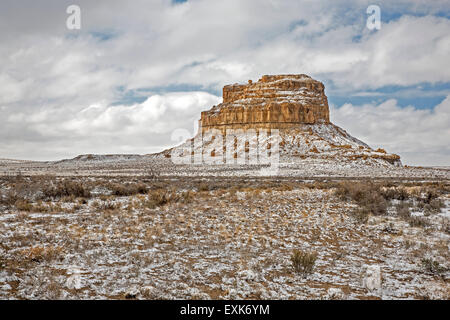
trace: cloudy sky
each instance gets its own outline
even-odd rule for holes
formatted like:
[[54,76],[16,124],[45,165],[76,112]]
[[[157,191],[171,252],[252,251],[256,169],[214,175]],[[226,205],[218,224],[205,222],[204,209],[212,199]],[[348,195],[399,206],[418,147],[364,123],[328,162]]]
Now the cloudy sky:
[[[287,0],[137,0],[129,1],[1,0],[0,8],[0,158],[47,160],[66,158],[88,153],[152,153],[173,145],[171,134],[175,129],[185,128],[193,132],[201,111],[221,102],[221,87],[226,84],[258,79],[264,74],[305,73],[325,83],[332,121],[375,148],[382,147],[401,156],[406,165],[450,165],[450,0],[347,1]],[[69,30],[66,25],[68,6],[73,4],[81,7],[81,30]],[[381,7],[381,29],[369,30],[366,26],[368,15],[366,9],[371,3]]]

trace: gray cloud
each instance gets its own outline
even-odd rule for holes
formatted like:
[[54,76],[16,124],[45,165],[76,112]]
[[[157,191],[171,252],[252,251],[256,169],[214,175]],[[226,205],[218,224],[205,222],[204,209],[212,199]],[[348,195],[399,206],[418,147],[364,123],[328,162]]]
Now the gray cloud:
[[397,154],[401,155],[403,163],[411,165],[435,165],[448,166],[450,157],[450,146],[449,142],[450,132],[450,95],[433,109],[420,110],[411,106],[404,108],[399,107],[396,100],[389,100],[378,105],[369,104],[358,106],[346,104],[338,108],[333,105],[330,111],[331,120],[344,128],[351,134],[361,139],[376,148],[380,147]]
[[132,92],[155,92],[155,88],[185,87],[192,86],[199,90],[218,93],[225,84],[258,79],[262,74],[279,73],[307,73],[320,80],[332,83],[334,92],[354,94],[388,85],[412,85],[420,83],[450,82],[450,69],[447,61],[450,54],[450,23],[448,18],[429,16],[450,8],[449,1],[382,1],[382,15],[396,12],[413,13],[425,16],[405,16],[382,25],[381,31],[369,32],[365,27],[367,1],[278,1],[274,0],[228,1],[196,0],[174,5],[171,0],[137,1],[125,5],[124,1],[78,1],[82,11],[82,31],[70,31],[65,28],[66,8],[73,1],[34,1],[22,2],[6,0],[0,3],[0,157],[52,159],[90,152],[150,152],[171,144],[169,128],[191,127],[201,111],[217,103],[218,98],[205,92],[178,93],[186,107],[182,111],[173,109],[176,94],[138,96],[144,103],[123,102],[123,95]]

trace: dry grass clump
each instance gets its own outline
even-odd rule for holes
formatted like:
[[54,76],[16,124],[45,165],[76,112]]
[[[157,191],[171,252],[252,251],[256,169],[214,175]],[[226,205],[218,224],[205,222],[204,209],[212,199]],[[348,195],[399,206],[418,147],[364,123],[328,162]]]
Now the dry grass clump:
[[194,191],[178,192],[174,189],[155,189],[157,190],[152,190],[148,192],[148,199],[146,203],[146,207],[153,208],[166,205],[170,203],[177,203],[175,202],[184,203],[189,203],[193,201],[195,195]]
[[407,218],[407,221],[411,227],[420,227],[422,228],[427,227],[430,225],[428,221],[425,218],[417,216],[409,216],[411,217]]
[[29,202],[26,200],[18,200],[15,204],[16,209],[20,211],[31,212],[33,209],[33,205]]
[[41,180],[35,181],[27,179],[21,176],[14,177],[4,178],[0,180],[1,182],[6,180],[6,182],[2,187],[3,190],[0,190],[0,204],[4,205],[8,207],[12,207],[17,201],[22,200],[28,199],[35,198],[41,189],[43,184]]
[[177,196],[175,191],[164,189],[158,189],[153,191],[149,192],[149,202],[155,206],[161,206],[171,202],[176,201]]
[[19,199],[17,193],[12,190],[9,190],[5,192],[1,192],[0,190],[0,204],[5,205],[8,207],[9,207],[15,204]]
[[405,187],[401,186],[399,187],[385,187],[380,189],[380,191],[383,196],[386,200],[398,200],[402,201],[406,200],[410,198],[410,194],[408,192]]
[[62,247],[55,247],[51,246],[47,247],[40,246],[36,246],[28,249],[22,250],[19,253],[20,256],[27,261],[37,262],[41,262],[45,261],[48,262],[56,259],[60,257],[64,251]]
[[102,202],[98,201],[95,201],[91,204],[94,209],[102,211],[112,211],[117,210],[121,208],[121,205],[122,204],[111,201],[106,201]]
[[428,215],[432,213],[439,213],[444,206],[445,208],[445,204],[442,200],[438,199],[434,199],[429,202],[430,203],[426,203],[423,205],[423,209],[426,215]]
[[45,197],[54,199],[57,198],[69,197],[86,198],[90,198],[91,196],[90,190],[86,186],[86,185],[80,182],[73,181],[67,180],[63,180],[55,185],[51,185],[43,189],[43,193]]
[[442,230],[446,233],[450,235],[450,223],[447,219],[446,221],[443,221]]
[[446,205],[442,200],[438,199],[442,191],[434,186],[423,185],[411,192],[404,186],[395,186],[395,184],[389,182],[379,183],[375,183],[368,181],[354,182],[348,181],[337,184],[335,194],[342,200],[350,200],[356,202],[360,207],[353,212],[353,216],[360,222],[365,224],[370,214],[377,215],[385,215],[392,200],[401,201],[395,207],[396,214],[410,223],[410,225],[424,227],[428,225],[425,219],[418,217],[411,217],[410,212],[410,207],[414,206],[418,209],[424,211],[425,215],[440,212],[441,208]]
[[314,153],[319,153],[319,151],[316,146],[314,146],[308,151]]
[[430,258],[423,258],[421,261],[423,269],[426,270],[424,271],[433,275],[441,275],[447,271],[447,269],[439,264],[438,262]]
[[200,183],[198,187],[198,191],[208,191],[210,190],[210,186],[206,183],[202,182],[203,183]]
[[148,191],[148,186],[142,183],[131,183],[127,184],[113,183],[115,184],[110,184],[108,187],[111,191],[113,195],[118,196],[129,196],[139,194],[146,194]]
[[420,188],[416,189],[413,195],[417,202],[417,208],[424,209],[433,212],[438,212],[445,205],[439,198],[441,194],[447,192],[444,188],[439,188],[439,186],[421,186]]
[[359,214],[365,215],[368,214],[379,215],[383,215],[387,213],[388,204],[386,200],[383,196],[381,192],[380,185],[369,182],[354,182],[346,181],[339,184],[338,185],[335,193],[340,199],[345,200],[352,200],[356,202],[360,207]]
[[351,216],[359,223],[362,224],[366,224],[368,221],[370,213],[371,213],[369,209],[365,207],[361,207],[356,209],[351,212]]
[[398,216],[405,219],[409,218],[411,216],[410,209],[410,204],[407,202],[403,201],[401,202],[395,206],[397,216]]
[[312,273],[314,268],[314,266],[318,256],[316,252],[308,252],[296,249],[293,252],[290,259],[291,260],[294,271],[301,274],[305,276]]

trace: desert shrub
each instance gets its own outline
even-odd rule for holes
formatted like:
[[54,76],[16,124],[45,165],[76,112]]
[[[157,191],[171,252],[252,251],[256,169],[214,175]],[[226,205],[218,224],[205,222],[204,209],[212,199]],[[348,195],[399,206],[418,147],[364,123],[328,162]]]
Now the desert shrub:
[[19,197],[17,193],[12,190],[9,190],[5,192],[0,192],[0,204],[2,204],[8,206],[8,207],[14,205],[19,199]]
[[164,205],[170,202],[173,198],[173,194],[169,191],[165,189],[157,189],[159,190],[155,190],[149,193],[149,200],[153,201],[155,205],[160,206],[160,205]]
[[412,248],[417,244],[413,241],[409,240],[405,240],[404,243],[405,248],[408,249]]
[[450,222],[446,220],[446,221],[443,222],[442,229],[445,233],[450,234]]
[[155,189],[157,190],[153,190],[148,193],[148,201],[147,205],[150,207],[163,206],[169,203],[173,202],[177,202],[183,199],[185,200],[191,196],[186,195],[186,197],[182,197],[182,196],[177,194],[175,190],[161,189]]
[[305,276],[312,273],[314,268],[315,263],[317,259],[317,253],[313,252],[307,252],[300,250],[294,250],[291,256],[291,260],[294,271],[301,274]]
[[375,215],[382,215],[387,213],[388,204],[386,200],[381,193],[380,186],[371,182],[354,182],[346,181],[339,184],[338,185],[335,193],[340,199],[345,200],[352,200],[354,201],[367,212],[371,213]]
[[26,260],[35,262],[50,261],[59,258],[63,252],[63,249],[60,247],[52,247],[54,246],[47,247],[37,246],[31,248],[20,251],[19,254]]
[[198,189],[200,191],[209,191],[210,189],[209,185],[206,183],[203,182],[199,184]]
[[383,228],[383,232],[385,232],[391,234],[399,234],[399,230],[397,230],[392,222],[388,224]]
[[145,184],[141,183],[139,183],[135,185],[135,189],[138,194],[146,194],[148,192],[148,188]]
[[360,202],[360,205],[371,213],[375,215],[385,215],[387,212],[388,203],[387,202],[379,193],[373,192],[374,193],[369,193],[365,195],[365,199],[364,197]]
[[132,194],[127,186],[120,184],[113,184],[109,186],[110,191],[111,189],[111,194],[117,196],[128,196]]
[[428,258],[423,258],[421,261],[423,269],[424,267],[425,272],[435,275],[441,275],[447,271],[447,269],[439,264],[438,262],[432,259]]
[[363,224],[367,223],[369,217],[370,211],[366,208],[358,208],[351,212],[352,217],[358,222],[358,223]]
[[409,218],[411,215],[410,210],[410,206],[408,202],[406,202],[402,201],[402,202],[396,205],[396,208],[395,206],[397,216],[398,216],[405,219]]
[[281,184],[278,188],[277,186],[276,190],[281,191],[292,191],[294,189],[293,185],[288,183],[283,183],[285,184]]
[[36,182],[25,178],[17,179],[14,178],[9,184],[9,189],[5,190],[1,201],[10,206],[14,204],[17,200],[30,199],[35,198],[40,191],[42,187],[42,182]]
[[337,196],[343,200],[353,200],[359,203],[366,198],[368,194],[374,191],[378,192],[378,188],[374,187],[376,186],[370,182],[364,183],[366,182],[359,182],[345,181],[338,184],[335,193]]
[[33,205],[27,201],[25,200],[18,200],[15,204],[16,209],[20,211],[24,211],[29,212],[33,210]]
[[118,209],[120,209],[122,204],[111,201],[107,201],[105,202],[96,204],[96,208],[103,211],[110,211]]
[[445,202],[439,199],[431,199],[429,203],[425,204],[424,209],[425,212],[428,213],[438,213],[442,210],[441,209],[445,207]]
[[129,196],[137,194],[145,194],[149,191],[146,185],[141,183],[133,184],[124,184],[114,183],[116,184],[112,184],[108,187],[111,191],[113,195],[118,196]]
[[302,185],[305,187],[311,189],[327,190],[335,187],[336,185],[336,184],[332,182],[322,181],[315,181],[312,183],[306,183]]
[[441,192],[446,192],[434,186],[423,186],[415,191],[415,205],[419,210],[423,210],[425,215],[427,216],[433,213],[439,213],[444,206],[445,208],[445,203],[439,197]]
[[319,151],[316,146],[314,146],[308,151],[314,153],[319,153]]
[[391,187],[387,188],[383,188],[381,189],[381,193],[386,200],[391,200],[395,199],[401,201],[409,199],[410,196],[407,191],[404,187]]
[[416,216],[412,216],[407,219],[407,220],[410,226],[413,227],[425,227],[429,226],[429,224],[427,220],[422,217]]
[[439,193],[437,189],[430,187],[422,187],[420,191],[419,192],[420,195],[418,199],[421,202],[425,204],[430,204],[433,200],[438,198],[440,194]]
[[148,192],[148,196],[147,201],[143,201],[143,205],[149,208],[153,208],[166,205],[170,203],[189,203],[193,201],[195,197],[195,192],[189,190],[184,192],[177,193],[175,189],[156,189]]
[[[439,199],[440,193],[445,191],[443,186],[424,185],[410,193],[406,190],[406,185],[398,187],[393,183],[388,181],[384,182],[384,186],[380,183],[374,183],[369,181],[365,182],[360,182],[344,181],[336,185],[335,195],[342,200],[352,200],[365,210],[359,213],[359,217],[363,217],[363,213],[368,212],[375,215],[382,215],[386,214],[390,200],[399,200],[402,202],[395,207],[398,216],[409,220],[409,209],[410,203],[405,202],[410,199],[414,199],[414,205],[419,209],[423,210],[427,216],[431,213],[440,212],[441,208],[445,206],[445,203]],[[422,221],[416,218],[411,218],[410,224],[417,226],[422,226],[426,225],[426,221]]]
[[[160,176],[160,172],[154,168],[150,167],[151,168],[148,168],[147,176],[143,178],[145,178],[147,180],[155,180]],[[166,156],[167,158],[167,155]]]
[[76,197],[81,198],[90,198],[91,196],[90,190],[83,184],[79,182],[76,182],[68,180],[61,181],[56,186],[52,185],[44,188],[43,193],[45,197],[50,198]]
[[189,191],[182,192],[180,197],[180,201],[184,203],[189,203],[193,201],[195,197],[195,193],[194,192],[189,190]]

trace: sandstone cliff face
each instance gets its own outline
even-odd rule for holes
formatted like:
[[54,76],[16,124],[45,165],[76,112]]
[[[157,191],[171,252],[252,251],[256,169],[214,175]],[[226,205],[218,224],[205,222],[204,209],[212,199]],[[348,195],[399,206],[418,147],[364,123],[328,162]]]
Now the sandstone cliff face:
[[295,127],[302,124],[329,123],[329,111],[327,98],[324,92],[324,86],[321,82],[317,81],[306,75],[279,75],[271,76],[265,75],[256,83],[249,82],[245,85],[228,85],[223,88],[223,102],[208,111],[202,112],[200,123],[203,132],[213,128],[224,131],[228,129],[270,128],[275,129],[282,129]]

